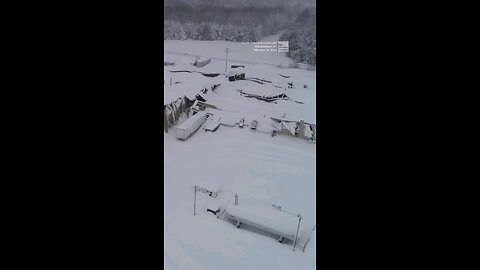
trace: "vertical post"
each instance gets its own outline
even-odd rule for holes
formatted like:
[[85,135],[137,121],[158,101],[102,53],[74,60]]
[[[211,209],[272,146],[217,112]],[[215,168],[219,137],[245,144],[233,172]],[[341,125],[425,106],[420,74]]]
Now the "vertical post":
[[225,70],[225,74],[227,71],[227,66],[228,56],[229,48],[226,48],[226,59]]
[[299,219],[297,230],[295,239],[294,244],[293,251],[295,251],[295,248],[297,240],[299,228],[301,219],[302,219],[301,215],[300,214],[298,215]]
[[194,217],[196,213],[195,208],[196,210],[196,196],[197,186],[195,186],[194,189]]
[[238,205],[238,196],[239,195],[235,194],[235,205]]
[[172,85],[172,78],[170,76],[170,85]]

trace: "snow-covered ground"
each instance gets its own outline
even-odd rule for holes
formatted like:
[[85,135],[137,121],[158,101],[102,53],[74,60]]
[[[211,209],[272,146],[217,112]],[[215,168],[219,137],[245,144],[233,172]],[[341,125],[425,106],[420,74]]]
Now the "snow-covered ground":
[[[254,119],[258,121],[257,129],[221,126],[214,132],[206,132],[200,129],[185,141],[176,140],[174,126],[164,136],[164,181],[165,269],[173,270],[188,269],[210,270],[237,269],[315,269],[316,236],[318,229],[314,230],[304,253],[297,248],[294,252],[290,244],[277,242],[275,238],[236,227],[206,211],[206,205],[212,200],[206,194],[197,193],[197,215],[193,217],[193,187],[196,183],[203,182],[221,185],[224,192],[233,192],[239,194],[239,205],[249,205],[262,206],[281,205],[283,210],[303,215],[301,225],[314,227],[316,220],[316,162],[316,144],[297,138],[285,136],[270,136],[273,125],[269,117],[280,117],[284,115],[287,120],[303,120],[316,125],[315,108],[316,87],[314,71],[275,67],[282,62],[282,66],[291,61],[282,53],[256,53],[244,44],[222,41],[165,41],[165,61],[175,62],[175,66],[164,66],[165,79],[164,92],[165,103],[183,95],[193,97],[204,87],[210,88],[213,84],[221,84],[214,92],[210,91],[203,96],[220,109],[206,109],[216,116],[234,123],[243,117],[247,125]],[[246,78],[253,77],[273,82],[262,84],[247,80],[230,82],[225,78],[225,60],[215,59],[203,68],[192,67],[196,54],[202,59],[213,57],[224,58],[227,45],[231,50],[228,59],[236,59],[244,62],[229,60],[228,66],[235,64],[244,64]],[[240,95],[236,90],[263,95],[283,93],[303,104],[287,100],[270,103]],[[170,70],[184,70],[223,74],[214,78],[206,77],[198,73],[171,73]],[[287,89],[288,82],[294,82],[295,89]],[[168,85],[170,76],[174,85]],[[277,73],[291,77],[285,79]]]
[[[222,60],[226,58],[226,48],[230,49],[228,56],[229,61],[237,62],[242,64],[247,63],[247,64],[258,63],[271,64],[287,66],[294,61],[284,55],[286,53],[272,52],[254,52],[254,44],[244,44],[240,42],[218,41],[203,41],[193,40],[183,41],[169,40],[164,43],[169,45],[165,50],[166,61],[170,58],[166,55],[179,55],[186,54],[191,56],[195,56],[197,55],[212,58],[218,60]],[[216,44],[212,47],[212,43]],[[224,71],[224,67],[220,70]],[[225,61],[223,61],[224,66]]]

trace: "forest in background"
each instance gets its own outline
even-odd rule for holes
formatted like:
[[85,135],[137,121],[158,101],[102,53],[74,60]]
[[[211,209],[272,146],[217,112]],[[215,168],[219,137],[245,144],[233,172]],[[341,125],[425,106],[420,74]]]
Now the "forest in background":
[[316,65],[316,27],[315,23],[316,15],[315,8],[306,8],[300,5],[280,6],[247,7],[217,6],[206,5],[194,6],[180,3],[175,5],[166,5],[164,10],[165,14],[164,29],[164,40],[184,40],[188,39],[199,40],[223,40],[239,42],[257,41],[263,37],[277,33],[282,30],[286,30],[280,39],[288,41],[290,51],[287,55],[298,62]]
[[315,9],[306,9],[299,14],[294,24],[287,28],[280,38],[280,40],[284,40],[289,41],[289,52],[286,54],[293,59],[301,63],[305,63],[309,64],[316,65],[316,13]]

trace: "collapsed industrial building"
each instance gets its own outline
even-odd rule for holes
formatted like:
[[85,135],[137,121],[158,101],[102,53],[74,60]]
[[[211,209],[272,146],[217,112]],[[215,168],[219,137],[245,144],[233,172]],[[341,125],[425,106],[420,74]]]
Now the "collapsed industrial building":
[[168,134],[168,128],[178,123],[179,120],[182,113],[189,113],[191,107],[195,105],[199,102],[203,102],[199,104],[200,108],[203,106],[207,106],[205,102],[205,98],[203,98],[202,94],[207,94],[209,90],[214,91],[221,84],[213,84],[210,89],[206,88],[206,87],[200,90],[193,100],[185,96],[179,98],[174,101],[164,105],[164,131]]
[[[214,132],[218,129],[220,125],[231,127],[237,126],[241,128],[245,125],[245,117],[242,112],[238,112],[237,119],[231,117],[226,117],[227,112],[215,105],[207,101],[210,91],[218,94],[215,90],[221,85],[217,83],[210,86],[201,88],[197,93],[193,95],[180,97],[174,101],[164,105],[164,131],[168,133],[169,128],[177,124],[175,128],[177,139],[185,140],[195,133],[203,125],[203,130]],[[248,121],[251,121],[251,128],[254,132],[271,134],[272,136],[279,135],[291,136],[315,143],[316,143],[317,133],[315,124],[307,123],[303,120],[293,119],[286,120],[285,115],[279,118],[271,117],[270,118],[274,127],[261,130],[257,130],[258,120],[262,119],[253,117]],[[253,98],[270,103],[277,103],[277,101],[293,101],[297,103],[303,104],[303,102],[293,100],[282,91],[249,93],[237,88],[236,91],[242,96],[248,98]],[[262,84],[267,84],[267,87],[273,86],[279,88],[270,81],[263,78],[250,77],[245,78],[244,66],[235,66],[237,67],[226,75],[227,81],[243,80],[247,80]],[[217,73],[205,73],[197,71],[183,70],[169,70],[173,73],[199,73],[208,77],[215,77],[221,75]],[[291,76],[279,74],[277,74],[285,78],[289,78]],[[265,122],[261,127],[266,127]],[[290,85],[293,87],[293,83],[288,83]],[[207,61],[200,64],[207,64]]]
[[292,121],[278,118],[270,117],[276,124],[277,129],[272,132],[272,136],[277,134],[291,136],[296,137],[314,142],[316,142],[317,135],[316,126],[317,125],[313,124],[307,123],[302,120],[298,121]]
[[178,123],[179,120],[182,113],[187,112],[187,110],[191,107],[194,102],[194,101],[189,99],[185,96],[183,96],[172,102],[164,105],[164,130],[167,134],[168,132],[168,128]]

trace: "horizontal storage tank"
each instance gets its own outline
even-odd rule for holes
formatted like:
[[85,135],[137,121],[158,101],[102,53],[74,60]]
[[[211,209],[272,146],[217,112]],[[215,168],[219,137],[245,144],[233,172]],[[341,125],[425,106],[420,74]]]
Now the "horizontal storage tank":
[[299,222],[299,218],[293,215],[271,208],[252,206],[229,205],[226,209],[227,216],[231,219],[256,228],[288,239],[293,241],[296,236],[297,227]]
[[184,140],[185,140],[198,129],[200,128],[202,124],[204,124],[207,118],[207,114],[205,112],[202,111],[198,112],[189,118],[181,124],[180,125],[176,127],[176,133],[177,139]]

